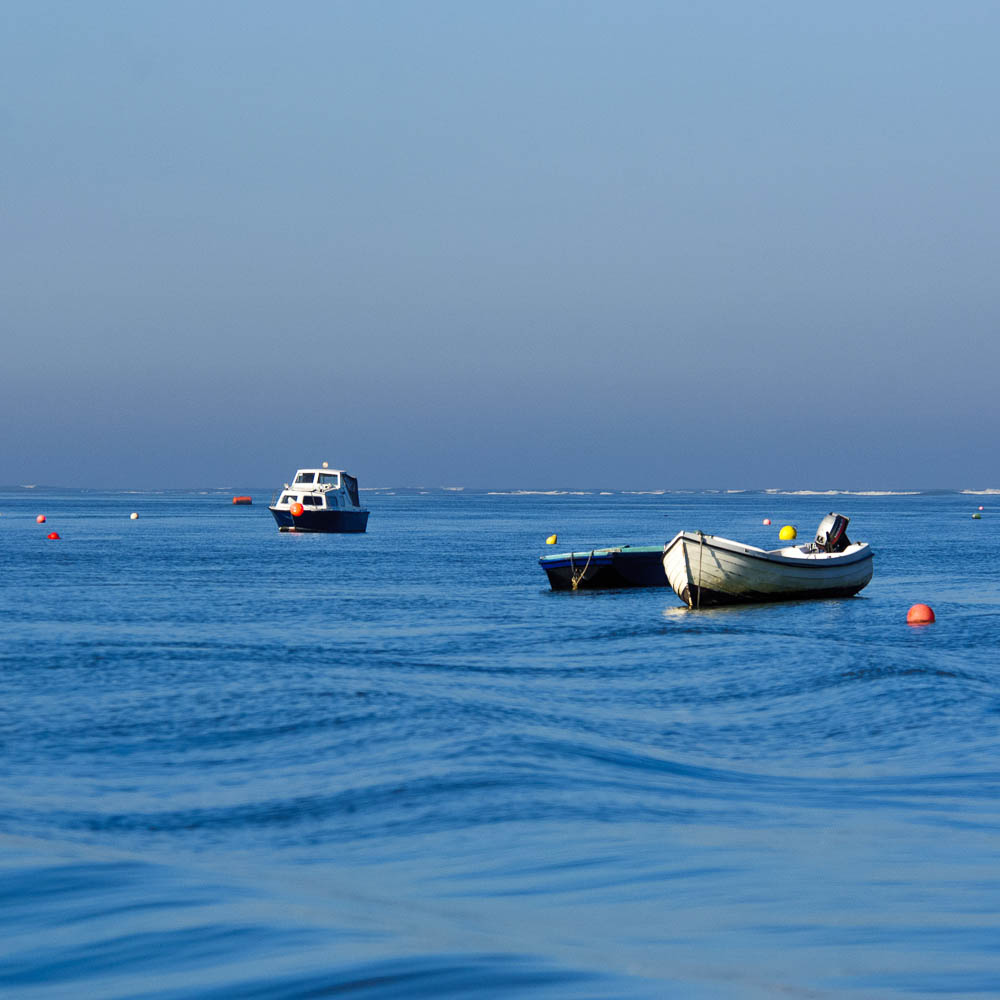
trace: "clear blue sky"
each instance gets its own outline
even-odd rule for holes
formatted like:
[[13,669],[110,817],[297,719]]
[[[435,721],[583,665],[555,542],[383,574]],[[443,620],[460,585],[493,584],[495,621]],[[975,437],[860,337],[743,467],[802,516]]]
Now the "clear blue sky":
[[0,483],[136,487],[278,485],[298,466],[327,459],[373,485],[864,488],[998,487],[1000,171],[1000,4],[991,3],[500,2],[10,2],[0,9]]

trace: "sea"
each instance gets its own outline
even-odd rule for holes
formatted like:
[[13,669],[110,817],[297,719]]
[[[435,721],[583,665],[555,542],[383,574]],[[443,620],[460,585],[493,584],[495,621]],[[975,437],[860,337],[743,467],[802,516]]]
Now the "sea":
[[[0,490],[0,996],[20,998],[686,998],[1000,997],[1000,492],[499,490],[374,488],[362,494],[372,514],[365,535],[279,534],[267,509],[271,489],[133,492],[15,487]],[[785,523],[807,540],[830,510],[850,516],[849,536],[874,546],[875,578],[856,598],[688,611],[669,589],[551,592],[537,558],[546,552],[664,542],[686,528],[773,548]],[[907,625],[913,603],[932,606],[934,624]]]

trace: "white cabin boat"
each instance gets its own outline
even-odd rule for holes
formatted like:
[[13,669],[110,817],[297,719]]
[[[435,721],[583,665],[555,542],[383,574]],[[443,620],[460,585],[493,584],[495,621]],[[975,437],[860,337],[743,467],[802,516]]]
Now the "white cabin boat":
[[691,608],[724,604],[853,596],[867,585],[873,574],[873,554],[868,543],[851,543],[846,535],[847,517],[831,513],[821,524],[814,542],[770,551],[701,532],[681,531],[665,546],[662,560],[668,581],[677,595]]
[[285,483],[283,489],[275,493],[269,508],[281,531],[340,533],[364,533],[366,529],[369,511],[360,505],[357,479],[343,470],[330,469],[324,462],[321,468],[298,469],[291,484]]

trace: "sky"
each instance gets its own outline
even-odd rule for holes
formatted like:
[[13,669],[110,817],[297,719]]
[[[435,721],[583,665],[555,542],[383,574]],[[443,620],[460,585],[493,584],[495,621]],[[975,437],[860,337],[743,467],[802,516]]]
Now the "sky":
[[145,489],[279,486],[299,467],[330,461],[372,486],[653,489],[716,488],[903,489],[1000,487],[996,442],[1000,361],[1000,129],[1000,4],[890,0],[821,5],[796,2],[313,2],[7,2],[0,6],[0,483]]

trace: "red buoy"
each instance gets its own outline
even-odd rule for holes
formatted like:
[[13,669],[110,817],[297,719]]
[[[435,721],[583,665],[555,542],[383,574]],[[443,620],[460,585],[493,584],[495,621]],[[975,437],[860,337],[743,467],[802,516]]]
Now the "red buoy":
[[763,525],[768,526],[772,523],[770,518],[764,518],[762,522]]
[[232,502],[233,504],[248,505],[252,504],[252,498],[249,496],[234,496]]
[[57,540],[61,538],[57,532],[52,532],[47,535],[48,540],[49,539],[53,539]]
[[40,524],[45,523],[46,519],[46,515],[40,514],[36,518],[36,522]]
[[303,506],[300,502],[296,502],[291,505],[289,509],[293,517],[298,517],[302,515],[304,510]]
[[927,624],[935,622],[935,615],[933,610],[927,604],[919,603],[912,606],[909,610],[907,616],[907,624]]

